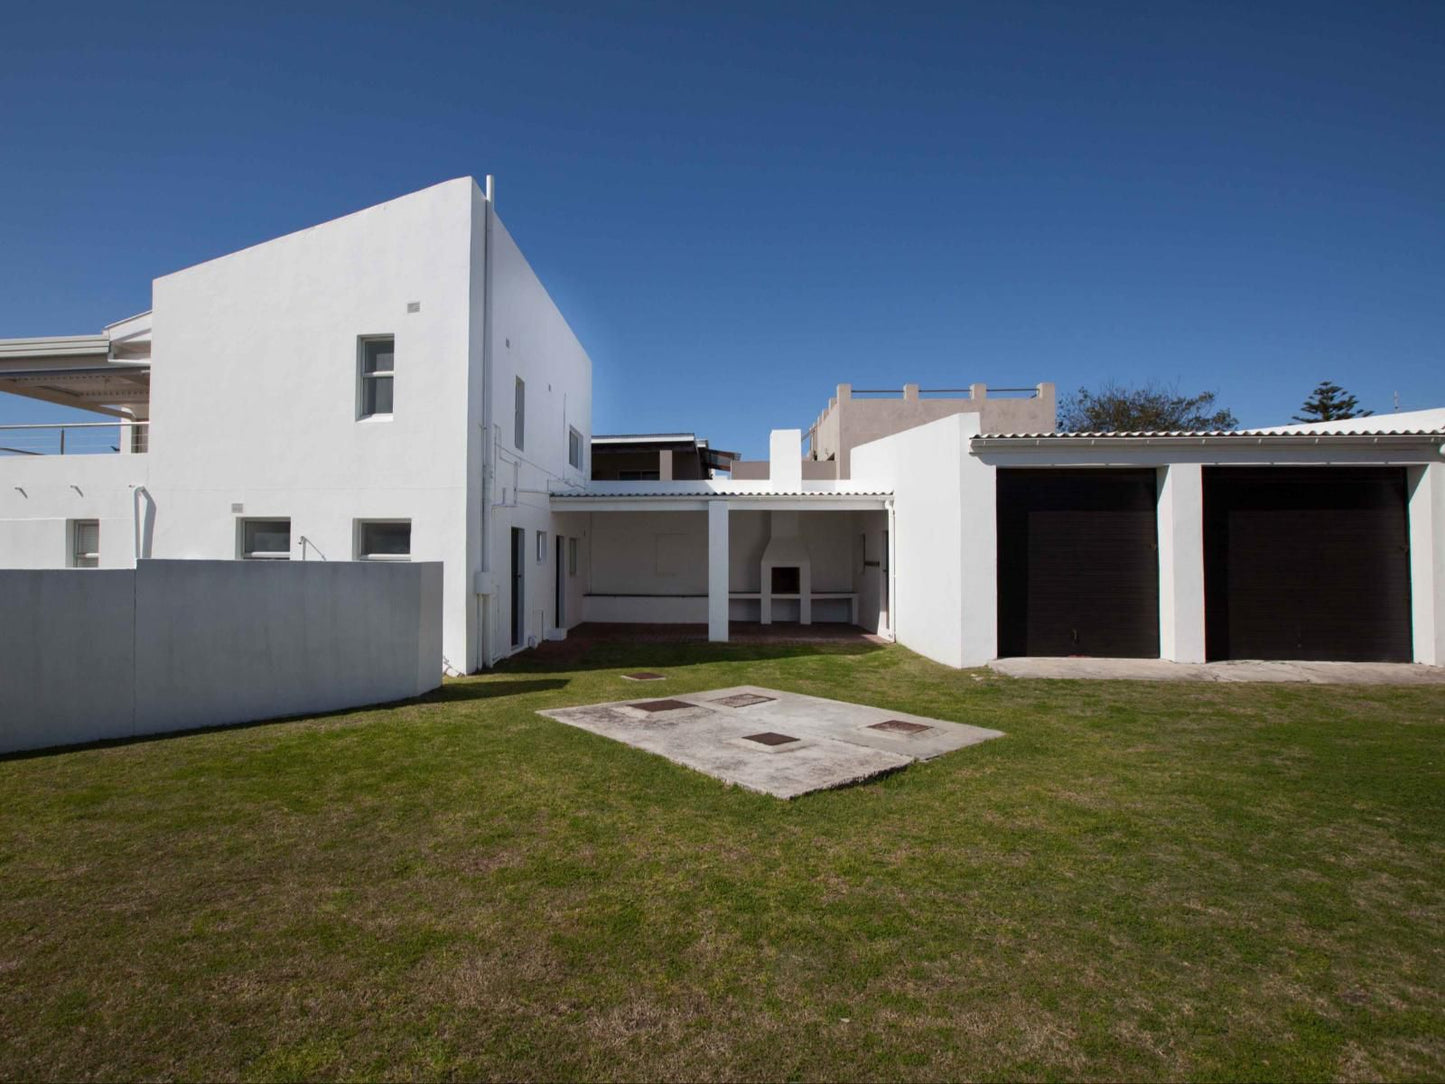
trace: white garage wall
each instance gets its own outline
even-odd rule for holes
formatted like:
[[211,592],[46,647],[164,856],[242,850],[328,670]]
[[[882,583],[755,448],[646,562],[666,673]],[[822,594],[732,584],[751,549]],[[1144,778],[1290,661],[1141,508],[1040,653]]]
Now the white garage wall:
[[135,570],[0,570],[0,753],[341,709],[414,697],[440,685],[442,646],[442,569],[440,563],[141,561]]

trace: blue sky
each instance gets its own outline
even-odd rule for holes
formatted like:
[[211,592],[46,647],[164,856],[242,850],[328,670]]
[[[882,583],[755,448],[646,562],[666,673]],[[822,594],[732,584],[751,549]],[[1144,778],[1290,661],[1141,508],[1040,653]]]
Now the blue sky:
[[[315,5],[28,5],[8,10],[0,108],[0,336],[84,333],[147,307],[152,277],[457,175],[498,175],[498,209],[593,358],[596,431],[694,430],[719,445],[763,456],[769,427],[807,426],[838,381],[863,386],[1134,382],[1154,379],[1190,392],[1213,388],[1247,426],[1287,420],[1318,379],[1334,378],[1379,412],[1445,404],[1445,4],[1215,3],[1196,4],[585,4],[349,5],[332,15]],[[0,401],[0,423],[58,417],[59,407]]]

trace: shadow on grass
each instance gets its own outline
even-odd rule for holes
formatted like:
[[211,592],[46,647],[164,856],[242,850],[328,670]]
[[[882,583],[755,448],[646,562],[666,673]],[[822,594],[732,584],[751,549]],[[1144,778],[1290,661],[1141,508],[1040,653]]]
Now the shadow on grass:
[[859,656],[884,650],[886,645],[860,640],[843,640],[785,643],[762,643],[736,642],[724,644],[695,641],[666,642],[589,639],[581,642],[560,642],[529,650],[497,663],[491,672],[502,674],[519,674],[586,671],[624,668],[645,670],[658,667],[695,665],[722,662],[756,662],[812,656]]
[[445,684],[420,699],[419,703],[444,703],[509,697],[564,689],[570,682],[564,678],[500,681],[460,681]]

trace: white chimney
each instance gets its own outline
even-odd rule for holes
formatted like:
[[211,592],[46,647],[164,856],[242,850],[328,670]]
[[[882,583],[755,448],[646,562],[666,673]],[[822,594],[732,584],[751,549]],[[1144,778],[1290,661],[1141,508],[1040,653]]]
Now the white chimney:
[[781,429],[770,432],[770,463],[769,476],[772,490],[784,492],[801,491],[802,481],[802,458],[801,453],[802,433],[801,429]]

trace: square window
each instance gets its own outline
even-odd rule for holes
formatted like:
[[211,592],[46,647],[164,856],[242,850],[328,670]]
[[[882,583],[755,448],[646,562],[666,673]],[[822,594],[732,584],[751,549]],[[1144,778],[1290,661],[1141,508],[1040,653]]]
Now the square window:
[[394,336],[379,337],[364,337],[359,340],[359,417],[389,416],[393,413],[394,401],[394,359],[395,353]]
[[357,560],[408,560],[411,553],[411,522],[407,520],[388,520],[384,521],[359,521],[357,531]]
[[241,555],[243,559],[259,559],[290,560],[291,536],[291,521],[287,519],[248,519],[241,522]]
[[569,426],[568,460],[569,465],[579,470],[582,470],[582,438],[580,432],[576,429]]
[[99,548],[99,522],[95,520],[75,520],[71,526],[71,568],[98,568]]

